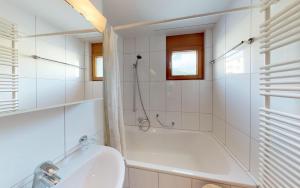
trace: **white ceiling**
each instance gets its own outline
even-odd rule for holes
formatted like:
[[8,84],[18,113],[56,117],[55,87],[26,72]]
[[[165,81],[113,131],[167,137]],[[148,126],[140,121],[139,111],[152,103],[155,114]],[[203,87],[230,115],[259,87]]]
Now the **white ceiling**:
[[[227,8],[232,1],[233,0],[103,0],[104,14],[112,25],[126,24],[134,22],[154,20],[160,20],[188,16],[192,15],[223,10]],[[166,33],[179,32],[193,32],[193,30],[206,29],[204,28],[211,27],[218,20],[219,16],[215,16],[198,19],[192,19],[183,21],[179,21],[166,24],[161,24],[153,26],[133,29],[125,31],[121,31],[120,33],[125,35],[129,35],[148,32],[161,32]]]
[[[122,24],[126,24],[141,21],[158,20],[188,16],[195,14],[224,10],[228,7],[232,0],[103,0],[103,6],[104,14],[113,26]],[[74,10],[63,0],[3,0],[21,8],[48,21],[50,23],[57,26],[60,30],[72,30],[92,28],[92,26],[79,14]],[[156,32],[160,32],[169,34],[180,33],[185,33],[203,30],[208,27],[211,27],[218,20],[219,16],[212,16],[214,17],[209,17],[173,22],[165,24],[160,24],[151,26],[120,31],[119,33],[123,35],[135,35],[139,33]],[[102,0],[91,0],[101,12],[102,10]],[[80,36],[84,38],[84,34]]]
[[91,28],[92,26],[79,14],[70,6],[63,0],[5,0],[10,3],[11,3],[20,8],[28,12],[41,18],[63,30],[74,30],[78,29]]

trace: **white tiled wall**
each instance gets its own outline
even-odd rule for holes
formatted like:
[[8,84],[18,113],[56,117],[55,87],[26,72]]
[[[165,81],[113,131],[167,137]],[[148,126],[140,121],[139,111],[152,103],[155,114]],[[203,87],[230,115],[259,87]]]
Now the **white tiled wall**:
[[[0,160],[0,165],[3,170],[0,173],[0,187],[7,188],[17,184],[17,187],[22,184],[21,180],[31,175],[38,164],[44,161],[58,159],[64,156],[65,152],[77,144],[79,137],[86,135],[97,138],[102,144],[103,134],[103,100],[95,102],[92,102],[42,111],[22,114],[0,118],[0,147],[1,151]],[[85,74],[90,75],[87,69],[86,74],[83,69],[54,63],[41,60],[35,60],[29,56],[36,55],[81,66],[90,65],[89,59],[85,62],[85,43],[75,38],[58,36],[59,37],[51,37],[23,39],[18,39],[17,46],[20,54],[19,59],[19,73],[20,77],[19,86],[19,101],[20,109],[29,109],[54,105],[77,101],[87,98],[91,98],[102,97],[102,82],[95,83],[85,78]],[[0,17],[5,18],[17,24],[21,35],[29,35],[60,30],[53,27],[45,21],[31,14],[10,5],[8,1],[1,2],[0,11]]]
[[[232,153],[247,169],[258,166],[255,153],[257,145],[253,145],[257,138],[254,134],[254,131],[257,136],[258,118],[258,107],[262,105],[262,97],[259,96],[258,87],[258,67],[263,64],[263,59],[259,53],[259,42],[255,40],[254,45],[242,47],[237,53],[217,61],[214,66],[213,95],[213,133]],[[213,33],[213,38],[214,58],[218,57],[223,54],[241,41],[246,40],[251,37],[257,37],[259,33],[258,28],[263,18],[258,9],[248,10],[242,12],[229,14],[221,18],[215,27]],[[233,2],[232,7],[244,6],[259,3],[255,0],[238,0]],[[237,66],[237,69],[232,69],[232,66]]]
[[192,178],[169,174],[146,170],[139,169],[130,167],[130,168],[126,170],[126,176],[125,181],[124,188],[202,188],[204,185],[209,184],[214,184],[219,186],[223,188],[243,188],[231,185],[227,185],[218,183],[195,179]]
[[165,124],[171,124],[174,120],[175,124],[174,128],[179,129],[202,131],[212,131],[212,69],[209,62],[212,58],[212,31],[208,29],[205,33],[205,80],[179,81],[166,81],[166,35],[155,35],[131,38],[124,38],[124,52],[123,56],[124,62],[121,70],[123,70],[123,93],[125,125],[136,125],[137,119],[143,115],[138,95],[136,93],[137,103],[137,113],[133,112],[133,90],[134,78],[133,65],[136,60],[136,55],[139,54],[144,58],[140,61],[138,70],[140,76],[142,97],[146,110],[150,116],[152,126],[160,126],[155,119],[155,115],[159,114],[161,122]]
[[[242,48],[235,54],[222,59],[216,62],[214,66],[213,93],[213,133],[250,172],[254,177],[258,178],[258,131],[259,123],[258,110],[263,104],[263,98],[259,94],[259,67],[264,64],[264,56],[259,53],[259,41],[255,41],[251,46],[246,46]],[[238,43],[251,37],[257,37],[259,34],[259,28],[264,18],[256,7],[251,10],[244,11],[237,13],[233,13],[222,17],[215,26],[213,32],[213,46],[214,58],[218,57]],[[272,61],[276,62],[292,60],[299,58],[299,42],[278,51],[272,53]],[[299,101],[288,99],[286,100],[275,98],[271,100],[271,106],[280,110],[284,109],[289,112],[299,114]],[[260,3],[259,0],[237,0],[233,2],[232,7],[251,5],[256,5]],[[293,0],[281,1],[275,5],[274,10],[280,9]],[[234,72],[230,66],[237,61],[237,68]]]

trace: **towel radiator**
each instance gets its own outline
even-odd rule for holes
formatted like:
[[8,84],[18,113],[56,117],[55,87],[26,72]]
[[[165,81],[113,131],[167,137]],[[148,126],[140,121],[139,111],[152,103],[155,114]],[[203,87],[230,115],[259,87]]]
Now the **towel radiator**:
[[17,39],[17,29],[16,25],[0,17],[0,113],[15,111],[18,109],[18,76],[17,72],[18,62],[18,52],[15,43]]
[[300,188],[300,118],[299,114],[291,114],[281,109],[279,110],[272,109],[271,101],[273,97],[280,98],[288,98],[296,101],[300,99],[300,59],[296,59],[274,63],[272,57],[274,51],[296,42],[300,42],[300,1],[296,0],[292,2],[283,9],[276,13],[272,13],[274,4],[279,0],[262,0],[261,10],[265,15],[265,22],[260,26],[261,34],[261,53],[265,55],[265,65],[260,68],[260,94],[264,96],[265,100],[264,107],[260,109],[260,133],[259,158],[260,162],[259,169],[259,181],[262,188]]

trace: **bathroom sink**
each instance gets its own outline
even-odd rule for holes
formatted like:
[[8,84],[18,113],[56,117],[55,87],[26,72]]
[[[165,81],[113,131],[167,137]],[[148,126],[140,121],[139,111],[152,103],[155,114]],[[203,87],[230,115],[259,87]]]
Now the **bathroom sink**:
[[64,161],[58,164],[59,168],[59,175],[62,179],[60,183],[53,187],[55,188],[122,188],[124,179],[125,171],[125,166],[124,161],[120,153],[116,150],[112,148],[103,146],[91,145],[74,153]]

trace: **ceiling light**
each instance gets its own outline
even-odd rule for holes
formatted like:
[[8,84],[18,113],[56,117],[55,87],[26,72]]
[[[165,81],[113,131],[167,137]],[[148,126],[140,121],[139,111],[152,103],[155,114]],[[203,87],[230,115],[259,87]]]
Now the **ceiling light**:
[[89,0],[64,0],[68,3],[77,11],[87,19],[99,32],[103,32],[105,28],[107,20],[106,19]]

